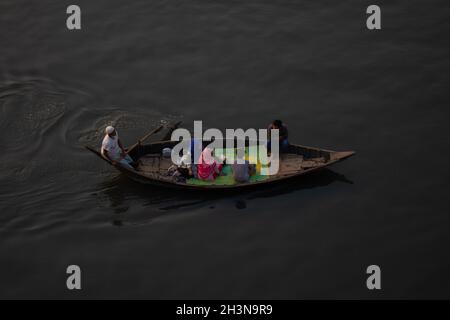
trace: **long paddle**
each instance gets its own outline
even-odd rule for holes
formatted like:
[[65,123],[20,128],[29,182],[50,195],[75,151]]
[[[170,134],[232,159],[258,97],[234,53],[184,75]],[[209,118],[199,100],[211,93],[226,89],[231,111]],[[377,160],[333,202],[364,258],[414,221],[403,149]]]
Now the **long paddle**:
[[181,125],[182,121],[179,121],[169,126],[168,127],[169,130],[168,131],[161,139],[163,141],[172,139],[171,138],[172,132],[178,128]]
[[130,152],[138,146],[144,141],[148,138],[154,134],[155,134],[161,130],[164,126],[165,125],[161,125],[155,129],[147,134],[145,136],[138,140],[138,142],[133,145],[130,147],[129,147],[127,152],[129,153]]

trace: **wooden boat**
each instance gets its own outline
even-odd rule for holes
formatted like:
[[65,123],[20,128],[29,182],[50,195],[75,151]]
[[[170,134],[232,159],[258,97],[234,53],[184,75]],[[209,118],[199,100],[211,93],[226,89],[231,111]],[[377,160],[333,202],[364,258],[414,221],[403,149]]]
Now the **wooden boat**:
[[[279,170],[276,175],[268,176],[262,181],[257,181],[241,183],[235,183],[231,185],[222,185],[218,184],[208,185],[195,185],[184,182],[178,182],[172,177],[167,175],[167,169],[172,165],[171,158],[167,159],[162,156],[162,150],[165,148],[172,148],[179,142],[167,140],[146,144],[136,144],[128,154],[135,160],[141,163],[137,170],[128,169],[120,165],[114,165],[97,150],[86,145],[86,148],[111,165],[131,179],[141,183],[184,189],[208,190],[231,189],[241,189],[276,183],[289,179],[304,175],[324,168],[350,157],[356,153],[352,151],[333,151],[293,144],[289,146],[288,152],[281,154]],[[205,145],[211,141],[204,141]],[[224,146],[227,140],[223,140]]]

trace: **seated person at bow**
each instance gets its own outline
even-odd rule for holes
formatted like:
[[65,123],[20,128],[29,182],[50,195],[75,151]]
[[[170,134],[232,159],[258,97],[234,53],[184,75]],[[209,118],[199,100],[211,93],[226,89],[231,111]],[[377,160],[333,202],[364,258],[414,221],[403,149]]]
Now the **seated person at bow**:
[[281,153],[283,153],[287,152],[289,147],[288,136],[288,132],[287,125],[283,124],[281,120],[275,120],[269,125],[268,130],[268,136],[267,149],[270,153],[271,149],[271,139],[270,141],[271,135],[271,130],[274,129],[278,129],[279,131],[279,149]]
[[197,168],[197,178],[201,180],[213,181],[221,173],[223,165],[219,164],[213,155],[213,149],[206,147],[202,152],[199,158]]
[[113,165],[121,164],[121,165],[130,169],[134,169],[137,167],[137,163],[128,155],[121,142],[118,136],[118,134],[114,127],[108,126],[105,130],[105,136],[102,143],[101,153],[103,156],[111,161]]
[[232,165],[233,176],[235,181],[238,182],[247,182],[251,179],[249,178],[256,173],[256,167],[254,164],[250,164],[248,160],[245,160],[243,156],[238,152],[238,153],[237,157],[235,161]]

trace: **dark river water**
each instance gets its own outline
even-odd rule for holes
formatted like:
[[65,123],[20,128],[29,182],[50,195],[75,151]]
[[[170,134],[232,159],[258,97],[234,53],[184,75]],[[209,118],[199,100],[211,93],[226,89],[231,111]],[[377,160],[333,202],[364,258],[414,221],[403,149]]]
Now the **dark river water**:
[[[90,1],[76,0],[82,11],[82,30],[70,32],[66,27],[68,1],[43,1],[1,0],[0,13],[0,298],[407,298],[450,298],[449,109],[450,60],[449,55],[450,10],[448,1],[377,1],[382,11],[382,30],[369,31],[366,27],[368,1],[198,1]],[[355,150],[358,155],[327,170],[283,185],[237,194],[206,194],[145,187],[128,180],[82,148],[84,144],[99,146],[105,125],[114,123],[127,146],[160,123],[182,120],[187,129],[198,119],[211,128],[263,128],[274,118],[281,118],[289,125],[291,142],[337,150]],[[66,289],[67,265],[79,265],[82,271],[82,291],[70,291]],[[381,267],[381,291],[368,291],[366,268],[373,263]]]

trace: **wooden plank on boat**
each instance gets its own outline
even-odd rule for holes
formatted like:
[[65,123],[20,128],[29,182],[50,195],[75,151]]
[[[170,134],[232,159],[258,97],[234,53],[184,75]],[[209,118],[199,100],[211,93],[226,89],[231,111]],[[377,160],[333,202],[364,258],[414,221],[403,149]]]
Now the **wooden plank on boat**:
[[172,160],[169,158],[160,158],[159,169],[160,172],[162,173],[166,173],[169,168],[173,165]]
[[158,154],[149,154],[144,156],[139,159],[139,164],[138,171],[145,173],[159,173],[159,171],[158,167],[160,155]]
[[296,173],[301,169],[302,156],[301,156],[294,154],[283,154],[280,161],[280,166],[278,175],[288,175]]

